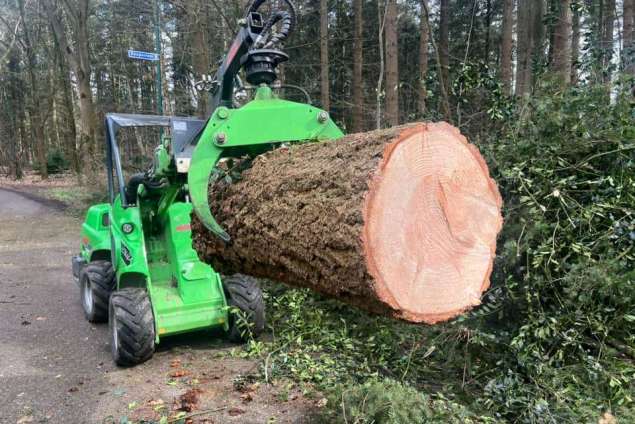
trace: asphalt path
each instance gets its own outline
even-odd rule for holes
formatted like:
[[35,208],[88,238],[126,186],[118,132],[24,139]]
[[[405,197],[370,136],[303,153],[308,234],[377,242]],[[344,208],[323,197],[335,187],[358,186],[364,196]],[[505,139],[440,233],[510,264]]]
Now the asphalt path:
[[79,292],[72,278],[70,259],[78,248],[80,223],[77,219],[68,216],[51,202],[37,201],[0,187],[0,423],[27,423],[31,422],[68,423],[89,423],[102,421],[93,414],[108,385],[107,375],[115,369],[106,343],[108,330],[106,325],[92,325],[84,320],[79,300]]
[[[84,318],[79,298],[79,290],[72,277],[71,258],[79,248],[81,221],[64,212],[63,205],[31,194],[0,187],[0,424],[54,423],[67,424],[135,422],[157,422],[162,415],[177,413],[183,397],[194,387],[200,398],[193,412],[207,411],[204,417],[194,418],[194,422],[238,423],[243,424],[288,423],[307,423],[313,410],[313,400],[305,399],[297,387],[288,392],[283,381],[278,386],[260,385],[250,392],[247,405],[243,393],[235,389],[236,378],[253,373],[259,364],[253,360],[234,358],[229,353],[236,347],[225,341],[223,335],[216,332],[189,333],[163,340],[152,360],[132,368],[117,368],[111,359],[107,324],[89,324]],[[279,394],[285,392],[286,400]]]

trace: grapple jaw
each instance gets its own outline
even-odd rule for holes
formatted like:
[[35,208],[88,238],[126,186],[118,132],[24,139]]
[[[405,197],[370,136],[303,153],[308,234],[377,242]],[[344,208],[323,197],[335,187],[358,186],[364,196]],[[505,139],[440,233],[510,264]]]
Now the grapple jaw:
[[208,121],[193,152],[188,173],[188,188],[193,208],[197,216],[207,229],[226,242],[230,242],[230,235],[217,223],[210,210],[208,198],[210,177],[219,160],[225,157],[237,157],[260,154],[281,144],[336,139],[345,135],[331,119],[328,113],[313,106],[279,99],[268,86],[262,86],[257,89],[255,99],[238,109],[229,109],[225,107],[218,107]]

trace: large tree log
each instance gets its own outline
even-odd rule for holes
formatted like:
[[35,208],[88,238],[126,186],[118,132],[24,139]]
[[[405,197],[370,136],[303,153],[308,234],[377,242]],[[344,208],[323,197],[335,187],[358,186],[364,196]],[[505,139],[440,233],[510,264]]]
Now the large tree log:
[[303,286],[370,311],[414,322],[435,323],[449,319],[480,303],[481,293],[488,288],[496,247],[496,237],[502,225],[500,194],[479,152],[453,127],[445,123],[411,125],[347,136],[337,141],[297,145],[272,151],[255,159],[239,181],[229,184],[221,179],[210,186],[210,201],[212,213],[231,236],[232,242],[226,245],[195,222],[194,244],[201,257],[223,272],[239,272],[280,281],[295,286]]

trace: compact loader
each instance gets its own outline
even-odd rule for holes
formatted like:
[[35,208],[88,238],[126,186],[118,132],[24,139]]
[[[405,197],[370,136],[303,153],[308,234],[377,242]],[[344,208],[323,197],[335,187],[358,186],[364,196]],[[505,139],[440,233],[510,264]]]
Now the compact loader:
[[[222,328],[234,342],[257,335],[264,329],[265,317],[262,293],[253,279],[242,275],[221,276],[209,265],[201,261],[192,246],[191,219],[192,213],[223,242],[230,243],[230,237],[214,218],[208,205],[208,189],[210,177],[222,159],[236,157],[255,156],[286,143],[340,138],[344,135],[326,112],[310,105],[283,100],[276,94],[277,66],[289,58],[280,48],[296,25],[296,10],[290,0],[283,0],[281,8],[264,17],[259,11],[266,0],[255,0],[249,7],[237,35],[214,77],[202,80],[197,86],[210,92],[212,111],[208,119],[144,115],[108,114],[105,119],[106,157],[109,203],[93,205],[88,211],[81,232],[81,251],[72,261],[73,273],[79,285],[81,302],[87,320],[91,322],[109,322],[113,359],[120,366],[130,366],[148,360],[164,337],[199,330]],[[117,136],[122,127],[162,127],[162,136],[154,152],[151,168],[145,172],[129,176],[124,175]],[[236,100],[236,93],[244,93],[253,89],[252,99],[240,107]]]

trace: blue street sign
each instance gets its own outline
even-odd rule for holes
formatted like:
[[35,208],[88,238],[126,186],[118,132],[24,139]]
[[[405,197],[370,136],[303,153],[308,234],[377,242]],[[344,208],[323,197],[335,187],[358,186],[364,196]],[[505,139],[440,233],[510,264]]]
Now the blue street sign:
[[144,60],[151,61],[159,61],[159,54],[155,53],[145,52],[142,51],[128,50],[128,57],[132,59]]

